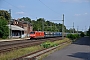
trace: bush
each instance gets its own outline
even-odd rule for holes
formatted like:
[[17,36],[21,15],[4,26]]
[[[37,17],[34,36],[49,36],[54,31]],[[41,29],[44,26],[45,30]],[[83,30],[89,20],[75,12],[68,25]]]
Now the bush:
[[79,34],[74,34],[74,38],[77,39],[75,38],[79,38]]
[[7,23],[8,25],[7,20],[5,20],[5,19],[0,17],[0,38],[4,38],[4,39],[8,37],[9,33],[9,29],[7,25],[6,27]]
[[59,45],[52,42],[48,41],[45,42],[40,45],[41,46],[45,48],[53,47]]
[[68,33],[67,38],[74,39],[79,38],[79,35],[77,34],[69,34]]
[[80,35],[82,37],[84,37],[85,35],[82,31]]
[[73,35],[71,34],[69,34],[68,33],[67,38],[73,39]]

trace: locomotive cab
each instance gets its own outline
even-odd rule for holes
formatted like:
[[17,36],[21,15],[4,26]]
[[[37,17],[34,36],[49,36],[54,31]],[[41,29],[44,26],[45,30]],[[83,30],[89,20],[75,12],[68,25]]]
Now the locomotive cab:
[[30,39],[35,37],[35,32],[30,32]]

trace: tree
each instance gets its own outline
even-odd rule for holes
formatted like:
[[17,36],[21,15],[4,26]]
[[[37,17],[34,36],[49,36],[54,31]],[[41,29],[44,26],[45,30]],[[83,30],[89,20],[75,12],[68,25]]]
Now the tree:
[[71,33],[73,33],[73,28],[70,28],[69,31]]
[[31,23],[31,19],[28,17],[27,17],[20,18],[20,21],[24,21],[22,20],[27,21]]
[[0,17],[0,38],[7,38],[9,34],[9,29],[7,25],[8,23],[6,19],[2,17]]
[[87,32],[87,35],[90,36],[90,26]]
[[10,18],[10,16],[9,12],[4,10],[0,10],[0,16],[4,17],[8,22]]
[[82,37],[84,37],[85,35],[82,31],[80,35]]
[[[46,22],[44,18],[38,18],[40,19],[35,20],[37,21],[33,20],[31,22],[33,26],[33,30],[36,31],[34,30],[39,31],[43,31],[41,30],[47,31],[58,32],[56,31],[62,32],[62,24],[59,23],[59,24],[53,22],[47,21]],[[66,29],[66,27],[64,26],[65,31]]]

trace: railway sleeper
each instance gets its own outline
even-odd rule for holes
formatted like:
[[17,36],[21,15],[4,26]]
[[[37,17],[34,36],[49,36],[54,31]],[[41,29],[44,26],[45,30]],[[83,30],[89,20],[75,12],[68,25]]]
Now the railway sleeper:
[[24,56],[23,56],[12,60],[37,60],[37,57],[43,54],[55,49],[62,46],[63,44],[70,43],[68,42],[63,42],[63,43],[55,47],[53,47],[46,49],[40,50],[30,54],[28,54]]

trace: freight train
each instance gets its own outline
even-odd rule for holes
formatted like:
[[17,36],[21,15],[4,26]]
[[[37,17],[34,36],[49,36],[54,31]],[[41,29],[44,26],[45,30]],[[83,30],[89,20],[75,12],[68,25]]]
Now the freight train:
[[34,32],[30,32],[30,39],[33,38],[43,38],[56,37],[61,37],[62,36],[62,32],[49,32],[45,31],[47,32],[43,31],[32,31]]

